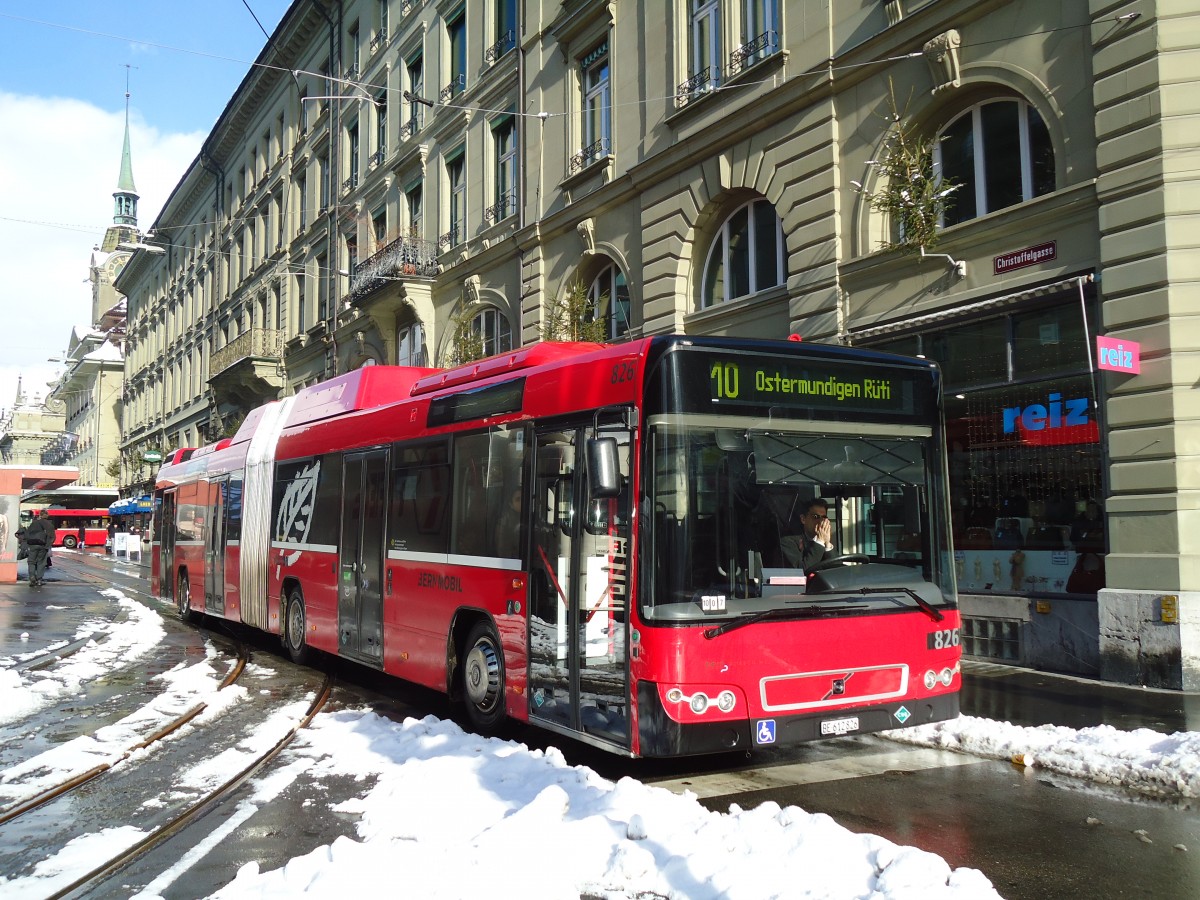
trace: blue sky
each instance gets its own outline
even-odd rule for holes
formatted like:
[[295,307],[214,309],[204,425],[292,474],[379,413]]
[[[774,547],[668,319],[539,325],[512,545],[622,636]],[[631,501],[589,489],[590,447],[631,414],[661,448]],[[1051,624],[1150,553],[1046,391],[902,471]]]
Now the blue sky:
[[130,0],[113,5],[89,0],[51,0],[40,5],[0,0],[0,31],[6,51],[0,58],[0,121],[4,121],[5,140],[0,143],[0,273],[0,409],[12,406],[19,374],[27,393],[43,393],[56,368],[46,360],[65,351],[74,325],[91,323],[90,288],[85,281],[92,250],[112,220],[125,116],[126,67],[128,63],[133,173],[140,197],[138,210],[139,226],[146,231],[266,41],[250,10],[271,33],[290,4],[285,0],[210,0],[197,3]]

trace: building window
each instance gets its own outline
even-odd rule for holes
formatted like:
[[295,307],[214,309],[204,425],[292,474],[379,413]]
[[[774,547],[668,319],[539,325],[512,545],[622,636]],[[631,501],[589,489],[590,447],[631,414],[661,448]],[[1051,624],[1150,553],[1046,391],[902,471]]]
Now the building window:
[[407,136],[412,136],[422,127],[424,106],[420,101],[424,96],[423,65],[423,57],[418,54],[409,60],[406,64],[408,87],[408,121],[406,125]]
[[408,233],[410,237],[418,238],[423,235],[422,216],[422,203],[423,187],[419,184],[408,189],[405,193],[408,217]]
[[447,22],[447,27],[449,70],[449,82],[439,98],[444,102],[460,94],[466,88],[466,34],[465,13],[460,12],[455,18]]
[[330,274],[327,255],[316,256],[317,310],[321,322],[331,318],[331,312],[329,300],[329,278]]
[[300,175],[297,180],[296,185],[296,192],[298,211],[298,228],[301,233],[307,229],[308,221],[308,202],[307,179],[305,175]]
[[302,333],[306,331],[308,326],[308,314],[306,302],[306,274],[298,274],[295,279],[296,289],[296,328],[298,333]]
[[503,118],[493,126],[493,136],[495,160],[494,204],[485,215],[490,221],[499,222],[515,212],[517,155],[515,121],[511,115]]
[[589,288],[589,300],[595,312],[595,317],[606,321],[606,335],[609,340],[622,340],[627,336],[630,329],[630,296],[626,276],[616,264],[609,264],[594,278]]
[[330,169],[328,155],[322,155],[317,159],[318,167],[319,186],[320,196],[320,206],[318,214],[323,214],[330,208]]
[[611,152],[611,86],[608,47],[606,42],[585,57],[582,64],[583,109],[581,166],[585,166],[591,162]]
[[465,239],[466,213],[465,153],[461,152],[446,163],[447,178],[449,189],[449,232],[441,238],[443,243],[454,247]]
[[507,317],[494,307],[488,307],[475,315],[472,320],[472,333],[482,341],[483,356],[489,356],[508,351],[512,349],[512,340],[511,329]]
[[358,76],[359,70],[360,46],[360,31],[359,24],[356,20],[350,27],[348,33],[348,58],[345,71],[345,77],[351,81]]
[[397,336],[397,365],[404,366],[417,366],[422,367],[426,365],[426,352],[423,328],[419,322],[399,328]]
[[741,46],[730,53],[729,67],[731,76],[778,52],[780,44],[779,35],[780,29],[778,0],[744,0],[744,15],[742,25]]
[[376,162],[381,163],[387,153],[387,125],[388,107],[387,102],[388,98],[386,90],[381,90],[376,96],[375,100],[376,120]]
[[1054,154],[1048,130],[1038,111],[1023,100],[994,100],[972,107],[949,124],[941,133],[934,146],[935,174],[958,185],[948,202],[943,218],[946,227],[1052,192],[1055,188]]
[[516,39],[516,0],[495,0],[495,17],[494,30],[495,40],[485,53],[485,59],[490,63],[494,63],[507,52],[515,47]]
[[690,68],[691,92],[697,92],[717,87],[721,79],[721,21],[720,0],[690,0]]
[[389,33],[389,0],[378,0],[379,4],[379,35],[382,41],[387,41]]
[[376,251],[386,243],[387,227],[386,209],[379,209],[372,215],[372,234],[374,239]]
[[343,185],[343,190],[350,190],[358,186],[359,180],[359,124],[355,122],[347,128],[347,150],[349,169],[347,181]]
[[757,293],[784,283],[784,262],[782,223],[769,201],[759,199],[740,207],[722,225],[710,250],[704,270],[703,291],[700,304],[702,309]]

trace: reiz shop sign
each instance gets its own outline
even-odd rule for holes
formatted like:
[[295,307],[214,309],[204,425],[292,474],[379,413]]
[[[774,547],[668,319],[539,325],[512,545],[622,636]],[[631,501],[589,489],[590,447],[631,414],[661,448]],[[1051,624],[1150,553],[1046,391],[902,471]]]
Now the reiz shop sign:
[[1010,407],[1003,409],[1003,431],[1007,434],[1018,433],[1024,443],[1040,445],[1059,445],[1097,442],[1099,438],[1098,426],[1090,414],[1090,400],[1086,397],[1063,399],[1060,393],[1050,393],[1046,404],[1038,403]]
[[1096,336],[1098,361],[1097,367],[1102,370],[1134,374],[1140,374],[1140,345],[1136,342]]

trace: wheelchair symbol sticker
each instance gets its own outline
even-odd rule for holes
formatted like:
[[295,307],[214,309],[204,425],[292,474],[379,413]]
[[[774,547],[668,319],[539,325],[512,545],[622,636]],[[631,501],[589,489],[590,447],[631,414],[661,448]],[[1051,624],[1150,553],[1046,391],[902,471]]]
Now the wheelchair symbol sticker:
[[776,725],[775,720],[761,720],[757,726],[755,739],[757,744],[771,744],[775,742],[776,738]]

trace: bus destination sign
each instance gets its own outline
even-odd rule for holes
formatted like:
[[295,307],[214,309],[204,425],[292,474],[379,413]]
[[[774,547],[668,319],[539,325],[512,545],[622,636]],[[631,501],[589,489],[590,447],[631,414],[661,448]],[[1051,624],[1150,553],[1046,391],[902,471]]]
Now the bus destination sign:
[[714,358],[708,362],[710,402],[722,404],[741,404],[770,407],[789,406],[864,412],[886,412],[911,414],[914,410],[914,373],[867,366],[826,367],[777,357]]

